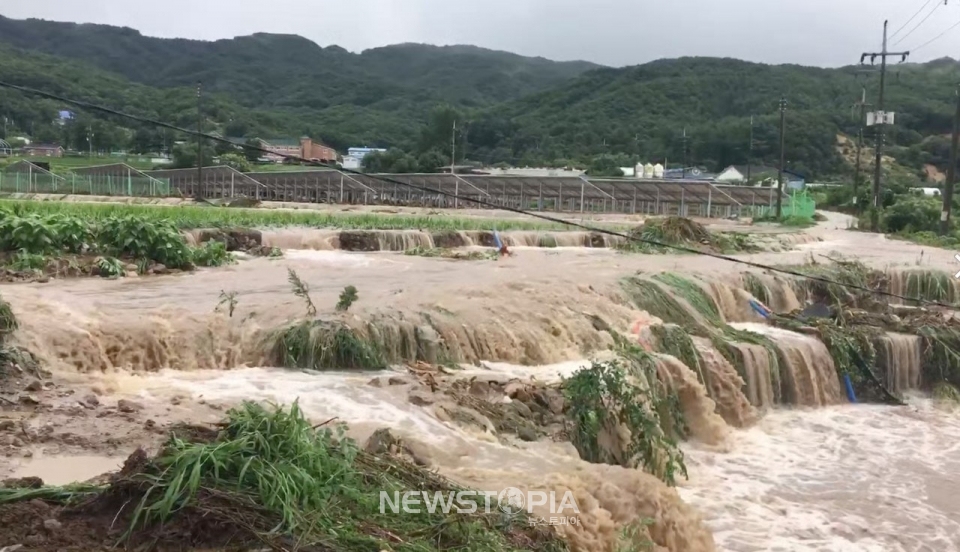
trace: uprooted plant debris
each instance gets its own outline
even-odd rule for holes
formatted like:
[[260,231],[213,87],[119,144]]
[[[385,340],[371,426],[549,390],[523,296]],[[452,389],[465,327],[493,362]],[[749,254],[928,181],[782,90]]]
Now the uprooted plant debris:
[[7,483],[0,490],[0,547],[22,544],[30,550],[98,550],[115,547],[141,550],[182,550],[198,548],[258,549],[315,551],[358,550],[430,551],[455,549],[491,552],[505,550],[563,551],[568,548],[554,531],[530,525],[523,516],[504,516],[494,508],[488,514],[482,506],[474,514],[446,513],[421,508],[419,513],[380,513],[380,492],[432,491],[455,492],[461,489],[439,475],[387,454],[366,452],[343,434],[343,426],[313,425],[306,420],[298,406],[266,408],[249,402],[229,412],[215,437],[204,431],[174,433],[153,459],[140,450],[129,458],[120,472],[111,476],[104,485],[80,484],[64,487],[44,487],[37,481]]
[[620,251],[644,253],[675,253],[678,251],[657,244],[680,246],[698,250],[724,253],[757,251],[757,247],[747,234],[711,232],[702,225],[688,218],[677,216],[648,219],[641,225],[631,230],[628,235],[633,239],[617,246]]
[[[850,376],[858,397],[882,402],[897,403],[901,400],[885,389],[882,367],[895,360],[885,358],[881,343],[888,333],[918,336],[921,341],[921,386],[928,390],[940,389],[940,394],[953,395],[949,388],[960,387],[960,321],[940,307],[921,307],[906,301],[899,305],[877,291],[892,292],[891,274],[869,268],[858,262],[831,259],[833,264],[809,264],[799,271],[831,280],[838,284],[810,280],[796,281],[795,289],[799,298],[824,307],[822,316],[811,316],[801,311],[772,317],[772,322],[784,328],[818,335],[830,351],[840,374]],[[912,270],[901,274],[904,295],[949,304],[957,304],[956,288],[949,274],[932,270]],[[845,287],[842,283],[860,288]]]

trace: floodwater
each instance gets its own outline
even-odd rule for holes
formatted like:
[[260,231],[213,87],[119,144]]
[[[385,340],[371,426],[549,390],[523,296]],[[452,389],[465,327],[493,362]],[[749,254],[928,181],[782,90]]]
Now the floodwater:
[[764,550],[791,552],[821,551],[932,552],[960,549],[960,484],[954,475],[960,472],[960,414],[936,409],[929,400],[914,399],[909,406],[848,405],[809,410],[780,410],[768,413],[755,427],[733,433],[724,454],[692,444],[686,448],[691,468],[692,480],[681,488],[681,496],[702,511],[720,549],[741,552]]
[[125,457],[87,455],[65,456],[46,456],[38,455],[23,462],[15,468],[11,476],[15,478],[38,477],[42,479],[46,485],[58,486],[87,481],[109,472],[117,471],[123,464]]
[[[371,374],[318,374],[262,368],[262,330],[305,314],[305,303],[290,292],[288,268],[309,285],[311,298],[321,313],[331,310],[344,286],[355,285],[360,295],[350,314],[410,334],[428,317],[446,343],[456,343],[469,365],[463,375],[554,380],[586,364],[589,353],[610,347],[609,337],[594,327],[595,316],[624,331],[644,316],[623,298],[618,279],[641,272],[680,271],[726,280],[744,268],[722,260],[698,256],[634,256],[601,249],[528,250],[500,261],[454,261],[384,253],[356,254],[325,250],[288,251],[283,259],[255,259],[230,267],[189,275],[110,281],[90,279],[0,287],[22,324],[16,339],[41,354],[60,378],[76,381],[111,380],[117,392],[162,400],[177,392],[229,404],[248,399],[299,402],[314,420],[341,419],[359,439],[385,425],[398,431],[434,468],[465,485],[493,491],[512,486],[530,489],[573,489],[582,507],[584,526],[563,529],[577,550],[614,552],[621,527],[639,519],[654,519],[653,533],[661,547],[674,551],[935,551],[960,549],[960,493],[954,476],[960,471],[960,418],[919,399],[910,407],[846,406],[828,356],[812,339],[792,333],[775,339],[791,360],[788,370],[800,404],[820,407],[786,409],[772,405],[766,366],[750,366],[747,397],[731,367],[714,354],[706,369],[714,390],[710,399],[689,367],[671,361],[663,363],[702,439],[685,444],[691,478],[676,492],[641,471],[583,463],[569,445],[543,443],[504,445],[483,425],[466,429],[433,409],[411,405],[403,386],[371,387]],[[757,263],[788,264],[840,254],[879,268],[919,266],[954,272],[953,252],[916,246],[878,236],[846,231],[848,219],[835,215],[806,233],[823,241],[799,244],[793,251],[742,256]],[[728,321],[750,324],[741,300],[727,289],[723,309]],[[237,305],[232,317],[217,309],[222,292],[236,292]],[[914,341],[895,340],[899,359],[918,359]],[[890,374],[908,388],[915,367],[888,367]],[[58,471],[62,463],[46,464],[41,457],[30,464],[36,473]],[[102,471],[105,460],[72,462]],[[88,477],[64,471],[66,479]]]

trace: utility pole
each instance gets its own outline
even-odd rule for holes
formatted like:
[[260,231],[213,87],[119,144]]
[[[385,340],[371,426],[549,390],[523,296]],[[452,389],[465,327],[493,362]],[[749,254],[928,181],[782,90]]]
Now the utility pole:
[[748,149],[747,164],[746,185],[750,185],[751,174],[752,168],[752,154],[754,142],[754,118],[755,117],[751,116],[750,121],[750,129]]
[[873,188],[873,209],[871,213],[871,232],[879,232],[879,211],[882,204],[880,198],[880,189],[882,170],[882,148],[884,141],[883,125],[886,121],[884,110],[885,79],[887,63],[887,57],[901,57],[903,62],[909,56],[909,52],[892,53],[887,51],[888,41],[888,21],[884,21],[882,51],[878,53],[864,53],[861,57],[861,65],[869,55],[873,63],[877,57],[881,57],[880,84],[879,100],[877,105],[878,115],[882,118],[877,122],[876,139],[876,149],[875,168]]
[[853,184],[853,194],[856,213],[859,215],[861,203],[859,195],[859,187],[861,176],[861,167],[862,163],[861,159],[864,135],[865,113],[866,108],[869,104],[866,103],[866,88],[862,88],[862,97],[859,103],[859,122],[858,139],[856,152],[855,172],[855,176]]
[[958,152],[958,145],[960,145],[960,86],[958,86],[957,95],[957,110],[955,118],[952,138],[950,164],[948,168],[948,173],[943,195],[943,204],[940,223],[939,227],[940,235],[944,235],[948,233],[952,206],[952,199],[954,186],[955,182]]
[[687,139],[686,129],[684,126],[682,138],[683,156],[682,179],[685,180],[686,174],[686,170],[688,162],[688,158]]
[[455,174],[455,165],[456,143],[456,121],[453,122],[451,145],[451,163],[450,167],[451,171],[451,175]]
[[778,190],[776,206],[776,218],[779,220],[782,216],[782,202],[785,159],[785,116],[787,105],[786,99],[782,97],[779,104],[780,108],[780,160],[778,174]]
[[198,193],[197,199],[204,197],[203,172],[203,149],[202,134],[203,130],[202,125],[203,120],[202,111],[202,83],[198,81],[197,88],[197,111],[198,119],[197,124],[198,128],[197,145]]

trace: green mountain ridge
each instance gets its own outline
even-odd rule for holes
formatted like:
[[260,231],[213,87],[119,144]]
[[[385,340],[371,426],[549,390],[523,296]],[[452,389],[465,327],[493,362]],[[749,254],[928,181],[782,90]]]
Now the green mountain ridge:
[[[858,73],[859,67],[831,69],[790,65],[769,65],[730,59],[695,57],[659,60],[633,67],[609,68],[585,62],[558,62],[469,46],[437,46],[409,43],[370,49],[357,54],[336,46],[322,47],[300,36],[262,33],[212,42],[146,37],[131,28],[0,18],[0,73],[5,80],[115,107],[195,129],[196,81],[203,81],[206,128],[232,137],[312,135],[342,150],[357,144],[387,146],[409,151],[413,157],[397,153],[395,168],[432,164],[449,155],[452,122],[459,121],[458,151],[471,160],[520,164],[597,164],[613,167],[644,161],[688,162],[714,170],[747,162],[775,164],[779,156],[778,101],[782,94],[788,99],[787,130],[788,166],[813,178],[849,173],[849,168],[837,149],[837,134],[855,135],[858,127],[852,107],[866,86],[869,100],[875,103],[878,75]],[[888,77],[887,110],[897,111],[897,125],[888,133],[886,152],[918,173],[927,162],[946,170],[960,62],[945,58],[922,64],[893,65]],[[21,131],[52,135],[48,120],[60,106],[0,90],[0,110]],[[113,132],[133,147],[168,144],[173,137],[121,121],[111,121],[130,130]],[[752,157],[748,157],[751,116],[754,120]],[[72,141],[85,144],[83,135]]]

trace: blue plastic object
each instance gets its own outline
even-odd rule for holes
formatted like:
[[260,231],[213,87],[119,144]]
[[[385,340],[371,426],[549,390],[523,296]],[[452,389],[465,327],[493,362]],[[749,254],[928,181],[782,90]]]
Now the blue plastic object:
[[851,403],[856,403],[858,402],[856,398],[851,379],[848,373],[843,375],[846,390],[848,398]]
[[767,308],[755,300],[751,299],[749,302],[751,308],[761,316],[765,318],[769,318],[770,312]]
[[502,248],[502,244],[498,231],[494,230],[494,241],[496,246],[498,250]]

